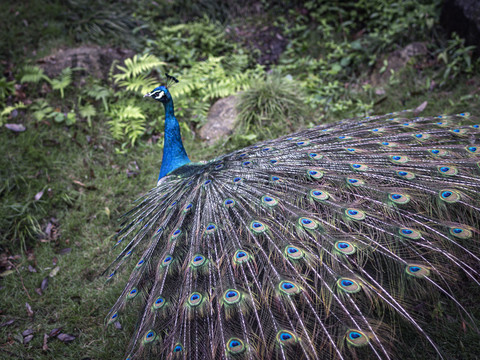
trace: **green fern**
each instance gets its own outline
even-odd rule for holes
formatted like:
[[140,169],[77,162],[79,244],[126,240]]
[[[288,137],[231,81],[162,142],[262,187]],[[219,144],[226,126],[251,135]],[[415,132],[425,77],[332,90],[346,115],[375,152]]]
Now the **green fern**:
[[79,106],[79,112],[80,116],[87,119],[88,126],[90,127],[92,126],[91,119],[93,117],[97,115],[97,113],[95,107],[91,104],[87,104]]
[[111,120],[108,121],[112,135],[116,140],[125,141],[129,141],[133,146],[140,136],[144,135],[146,124],[146,118],[140,107],[129,104],[116,104],[112,109],[110,113]]
[[109,111],[107,99],[113,95],[112,89],[96,84],[93,85],[86,90],[86,94],[90,97],[96,100],[101,100],[103,104],[105,112]]
[[166,63],[159,60],[155,55],[145,54],[140,56],[136,55],[130,59],[126,59],[124,65],[126,66],[117,66],[117,69],[122,73],[114,75],[115,82],[123,81],[127,81],[138,76],[138,75],[148,73],[153,70],[162,66],[166,65]]
[[61,91],[60,92],[62,100],[64,97],[64,91],[72,82],[72,72],[73,68],[67,67],[62,70],[58,78],[51,80],[50,83],[52,87],[52,89]]
[[48,76],[44,74],[44,70],[41,68],[37,66],[29,65],[25,65],[27,66],[24,66],[21,72],[22,76],[20,80],[21,83],[29,82],[30,83],[38,83],[42,80],[48,81],[49,82],[51,81],[49,77]]

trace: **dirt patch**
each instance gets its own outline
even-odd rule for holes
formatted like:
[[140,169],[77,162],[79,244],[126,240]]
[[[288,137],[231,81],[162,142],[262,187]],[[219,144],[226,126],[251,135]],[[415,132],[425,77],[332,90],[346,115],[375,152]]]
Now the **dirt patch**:
[[93,45],[84,45],[76,48],[60,49],[56,50],[51,54],[37,61],[38,65],[42,68],[49,77],[56,77],[64,68],[69,67],[73,68],[80,67],[85,70],[78,72],[82,76],[91,75],[98,78],[106,79],[110,70],[111,65],[115,60],[122,64],[125,59],[133,56],[134,52],[126,49],[112,48],[105,48]]

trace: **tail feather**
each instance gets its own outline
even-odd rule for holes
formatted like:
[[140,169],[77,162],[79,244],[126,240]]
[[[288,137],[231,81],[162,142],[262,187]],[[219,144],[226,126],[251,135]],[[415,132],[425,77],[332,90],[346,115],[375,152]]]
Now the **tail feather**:
[[407,324],[428,342],[439,358],[444,358],[434,336],[424,330],[425,312],[415,310],[415,304],[436,298],[441,294],[454,302],[462,315],[475,322],[456,297],[452,284],[462,273],[480,286],[480,235],[480,169],[477,146],[478,128],[452,125],[466,118],[468,114],[438,118],[406,118],[407,112],[321,126],[226,154],[205,164],[190,164],[165,177],[126,214],[118,243],[131,239],[111,266],[109,278],[135,258],[134,269],[122,294],[110,312],[109,323],[117,320],[121,310],[140,299],[141,312],[129,349],[132,358],[260,359],[277,358],[333,359],[366,358],[389,359],[396,358],[400,328]]

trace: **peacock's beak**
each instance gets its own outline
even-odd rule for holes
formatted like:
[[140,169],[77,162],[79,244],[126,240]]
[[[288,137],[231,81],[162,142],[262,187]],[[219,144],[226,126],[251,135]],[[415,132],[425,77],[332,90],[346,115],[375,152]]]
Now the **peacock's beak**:
[[151,97],[151,93],[148,93],[143,96],[144,98],[147,97]]

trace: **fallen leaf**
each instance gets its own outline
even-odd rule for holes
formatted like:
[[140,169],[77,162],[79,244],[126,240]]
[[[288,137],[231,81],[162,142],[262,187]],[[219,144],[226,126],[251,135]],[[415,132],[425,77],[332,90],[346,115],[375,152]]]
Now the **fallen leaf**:
[[35,195],[35,201],[36,201],[40,200],[43,195],[44,191],[43,190],[39,192]]
[[22,332],[22,336],[24,336],[25,337],[30,335],[33,334],[33,330],[32,329],[28,329]]
[[45,332],[44,336],[42,349],[44,352],[48,351],[48,347],[47,342],[49,337]]
[[60,250],[59,249],[58,254],[63,255],[70,253],[72,249],[70,248],[64,248]]
[[5,127],[10,130],[14,132],[22,132],[26,130],[25,126],[21,124],[5,124]]
[[61,267],[57,266],[52,270],[50,271],[49,276],[50,277],[55,277],[58,273],[60,269],[60,268]]
[[5,271],[1,273],[0,272],[0,277],[5,277],[15,272],[14,270],[7,270]]
[[40,289],[42,288],[36,288],[35,291],[39,296],[42,296],[43,294],[42,290]]
[[1,324],[0,323],[0,327],[3,327],[11,325],[16,321],[13,319],[11,319],[7,321]]
[[66,343],[71,342],[76,339],[73,335],[71,335],[62,333],[58,335],[57,338],[58,339],[61,341]]
[[32,265],[28,265],[28,270],[33,273],[36,273],[37,271]]
[[30,305],[28,305],[30,304],[26,302],[25,304],[28,316],[31,317],[33,317],[34,313]]
[[50,333],[49,332],[48,337],[55,337],[59,334],[62,329],[63,328],[55,328],[53,329],[52,329]]
[[33,339],[33,335],[29,335],[25,337],[24,336],[23,343],[23,344],[27,344],[28,343]]
[[425,101],[417,107],[414,111],[414,113],[419,113],[423,111],[426,107],[428,103],[429,102]]
[[41,287],[40,287],[42,291],[45,291],[48,286],[48,277],[46,277],[42,280],[41,285]]
[[117,322],[114,322],[114,325],[116,329],[121,330],[122,328],[121,323],[119,321],[115,321]]

